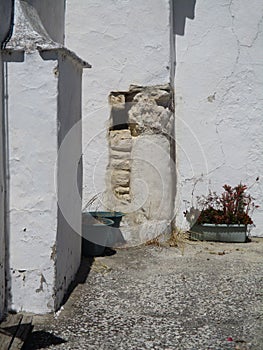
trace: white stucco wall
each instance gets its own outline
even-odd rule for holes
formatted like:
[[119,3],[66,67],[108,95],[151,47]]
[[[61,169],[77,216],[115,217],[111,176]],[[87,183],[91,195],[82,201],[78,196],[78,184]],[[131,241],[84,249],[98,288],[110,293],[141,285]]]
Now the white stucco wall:
[[0,121],[1,119],[0,128],[0,321],[2,318],[4,313],[5,307],[5,230],[4,217],[5,213],[4,190],[4,165],[3,142],[3,124],[2,120],[3,116],[3,75],[3,67],[1,51],[0,52]]
[[12,303],[10,307],[17,311],[44,313],[56,310],[60,305],[67,290],[79,267],[81,252],[81,174],[78,170],[81,154],[81,81],[82,65],[66,53],[46,52],[40,55],[37,51],[25,55],[25,61],[21,63],[9,63],[9,119],[10,207],[10,255]]
[[56,61],[43,61],[38,52],[26,55],[23,63],[8,63],[9,89],[9,148],[10,176],[10,263],[12,282],[12,308],[18,311],[23,310],[41,313],[51,311],[54,306],[53,293],[54,287],[55,262],[52,258],[52,250],[56,245],[57,225],[57,204],[55,179],[56,175],[57,143],[57,78],[54,74],[57,65]]
[[[251,186],[250,192],[261,207],[255,211],[253,216],[256,227],[252,231],[252,235],[263,235],[263,181],[262,177],[263,165],[262,151],[263,147],[263,121],[262,117],[263,107],[263,69],[262,65],[263,49],[262,43],[263,39],[262,29],[263,3],[257,0],[250,1],[246,0],[202,1],[197,0],[195,10],[195,18],[191,20],[187,19],[184,36],[176,35],[176,122],[177,168],[178,172],[176,205],[177,213],[177,226],[185,225],[182,213],[191,201],[191,194],[194,189],[194,196],[207,193],[208,188],[220,192],[224,184],[236,185],[241,182]],[[260,181],[255,182],[258,176]]]
[[[81,223],[81,196],[78,191],[81,186],[81,177],[77,180],[77,167],[81,153],[81,123],[77,123],[72,132],[65,149],[67,153],[61,151],[57,160],[58,150],[71,127],[81,118],[81,66],[75,66],[65,55],[57,61],[45,61],[35,52],[25,56],[25,63],[9,63],[10,109],[10,232],[10,263],[12,274],[12,309],[43,313],[57,308],[62,300],[69,285],[76,273],[79,266],[81,247],[80,231]],[[70,169],[74,169],[73,174],[69,177]],[[66,216],[70,211],[70,217]]]
[[108,147],[107,132],[110,109],[108,105],[108,97],[111,91],[118,90],[127,90],[130,84],[145,85],[164,84],[169,82],[170,49],[169,44],[170,33],[169,20],[169,0],[111,0],[107,1],[99,0],[68,0],[66,8],[65,33],[65,41],[67,45],[92,64],[92,69],[84,73],[83,80],[83,123],[84,181],[83,206],[95,194],[105,190],[105,175],[108,162]]

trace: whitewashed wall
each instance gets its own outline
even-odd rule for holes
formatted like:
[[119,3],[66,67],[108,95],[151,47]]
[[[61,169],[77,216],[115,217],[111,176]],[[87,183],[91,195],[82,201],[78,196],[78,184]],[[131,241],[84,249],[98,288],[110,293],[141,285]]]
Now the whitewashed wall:
[[58,308],[79,267],[81,252],[81,177],[77,173],[81,157],[81,79],[82,67],[64,53],[59,54],[58,60],[44,60],[56,57],[56,52],[39,55],[37,51],[25,55],[25,60],[21,63],[9,63],[9,121],[10,207],[10,263],[12,282],[12,298],[10,307],[15,310],[42,313],[53,311]]
[[130,84],[145,85],[164,84],[169,83],[170,48],[169,43],[170,37],[169,14],[169,0],[110,0],[106,1],[100,0],[68,0],[66,4],[66,18],[65,41],[67,46],[71,48],[92,64],[92,69],[84,73],[83,80],[83,122],[84,182],[83,205],[95,194],[105,190],[105,175],[108,162],[108,147],[107,132],[110,109],[108,105],[108,97],[111,91],[128,90]]
[[[178,216],[177,225],[185,225],[182,212],[191,200],[191,194],[194,189],[194,196],[207,193],[209,187],[219,192],[224,184],[236,185],[241,181],[246,184],[250,185],[254,184],[250,191],[261,208],[255,211],[253,216],[256,226],[252,231],[252,235],[263,235],[263,180],[262,176],[263,168],[262,150],[263,146],[263,88],[263,69],[262,65],[263,49],[263,33],[262,29],[263,3],[258,0],[226,0],[222,1],[210,0],[197,0],[195,8],[195,19],[186,19],[184,35],[176,35],[176,121],[177,167],[178,173],[176,207]],[[258,176],[260,181],[255,182]]]
[[[175,205],[177,226],[187,227],[182,213],[197,195],[206,194],[209,188],[220,191],[225,183],[235,185],[242,181],[252,187],[250,191],[261,208],[254,212],[253,216],[257,227],[253,229],[252,235],[262,235],[262,181],[261,177],[263,162],[260,156],[262,147],[262,88],[262,67],[261,63],[262,51],[262,4],[258,1],[224,0],[223,2],[203,0],[196,0],[151,1],[110,1],[106,3],[98,0],[68,0],[66,12],[66,42],[84,56],[89,56],[93,67],[92,71],[87,72],[84,81],[84,98],[83,102],[84,122],[83,144],[84,148],[84,204],[96,193],[105,190],[105,172],[108,162],[108,147],[106,132],[109,113],[107,98],[110,90],[126,90],[130,83],[145,85],[169,82],[169,67],[173,66],[172,61],[176,59],[175,87],[176,91],[176,133],[177,191]],[[170,29],[175,35],[175,58],[173,40],[169,42]],[[173,11],[170,22],[170,9]],[[258,175],[260,180],[254,183]]]
[[12,282],[12,308],[18,311],[24,310],[41,313],[51,311],[54,306],[54,300],[52,296],[54,289],[55,261],[52,257],[52,253],[56,248],[57,222],[56,173],[57,145],[57,77],[53,74],[58,62],[54,61],[44,62],[37,52],[25,56],[25,61],[21,63],[8,63],[9,89],[9,136],[10,192],[10,262]]

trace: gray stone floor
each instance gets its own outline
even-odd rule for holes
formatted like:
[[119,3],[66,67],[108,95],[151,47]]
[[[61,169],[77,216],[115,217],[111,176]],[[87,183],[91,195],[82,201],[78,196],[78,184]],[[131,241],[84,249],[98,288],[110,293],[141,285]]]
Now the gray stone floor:
[[[26,350],[39,349],[94,349],[98,350],[123,349],[163,349],[168,350],[181,349],[202,350],[243,349],[263,350],[263,239],[253,239],[251,243],[234,244],[185,241],[179,248],[148,246],[119,250],[116,255],[100,258],[96,258],[92,265],[91,270],[85,282],[77,285],[64,307],[56,315],[34,316],[34,330],[25,347]],[[83,260],[82,273],[88,272],[89,260]]]

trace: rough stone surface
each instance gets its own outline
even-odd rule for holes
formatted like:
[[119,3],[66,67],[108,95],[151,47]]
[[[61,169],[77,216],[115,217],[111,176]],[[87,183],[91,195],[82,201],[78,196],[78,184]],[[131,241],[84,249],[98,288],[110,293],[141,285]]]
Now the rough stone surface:
[[[130,190],[129,186],[130,182],[130,170],[131,162],[130,162],[132,143],[132,138],[130,130],[125,129],[123,130],[116,130],[110,131],[109,136],[109,146],[110,150],[109,155],[109,168],[106,174],[107,192],[107,198],[112,197],[116,199],[120,199],[125,201],[130,199]],[[116,210],[113,205],[111,198],[106,205],[112,210]]]
[[125,95],[123,94],[118,94],[116,95],[110,94],[109,98],[109,102],[112,107],[113,108],[119,110],[121,109],[122,111],[125,107]]
[[7,48],[12,48],[25,50],[28,52],[32,52],[37,49],[38,46],[47,47],[53,46],[54,47],[60,47],[60,45],[55,43],[50,37],[43,25],[36,10],[34,6],[25,1],[15,0],[15,16],[14,23],[15,21],[14,31],[10,41],[8,43]]
[[119,160],[114,158],[112,159],[111,160],[111,167],[117,169],[129,170],[130,168],[130,162],[132,161],[128,160]]
[[131,135],[130,130],[120,130],[116,131],[111,131],[109,137],[110,148],[114,150],[126,152],[128,152],[131,150],[132,144],[132,139]]
[[[24,350],[31,350],[41,348],[63,350],[71,349],[134,350],[154,349],[159,350],[205,350],[261,350],[263,346],[262,325],[262,297],[263,265],[262,261],[263,243],[262,239],[256,239],[252,243],[232,244],[179,241],[180,248],[171,248],[150,246],[118,251],[114,256],[95,259],[89,276],[84,284],[79,284],[62,310],[56,314],[34,318],[35,328]],[[86,259],[82,265],[88,269],[88,263]]]
[[118,151],[114,150],[110,150],[110,158],[112,158],[118,160],[124,160],[122,161],[130,160],[130,151],[126,152]]
[[112,185],[117,186],[127,187],[129,186],[130,178],[130,172],[125,170],[113,170],[111,173],[110,178],[111,176],[111,181]]
[[[173,200],[174,196],[173,189],[173,177],[175,164],[171,158],[170,148],[171,146],[170,141],[164,134],[148,134],[147,132],[132,138],[132,145],[131,152],[122,152],[110,149],[110,160],[108,172],[106,177],[108,182],[108,190],[105,195],[105,204],[108,209],[125,212],[125,216],[121,222],[123,235],[130,246],[142,243],[163,233],[169,231],[171,222],[173,217]],[[119,136],[122,135],[130,134],[130,130],[123,130],[118,132],[115,143],[118,139],[121,143],[126,139]],[[127,138],[128,145],[131,139]],[[119,166],[123,163],[123,169]],[[129,163],[129,169],[126,168]]]
[[137,93],[133,99],[134,103],[128,113],[129,115],[129,123],[133,124],[132,131],[132,135],[136,136],[143,133],[152,134],[161,133],[166,135],[169,137],[173,137],[172,122],[173,118],[173,114],[169,108],[171,104],[171,96],[170,92],[157,87],[149,87],[147,88],[143,88],[141,92]]
[[[128,91],[120,93],[112,92],[109,98],[112,105],[122,106],[126,100],[126,106],[121,114],[117,114],[112,109],[111,118],[111,125],[116,121],[126,129],[110,131],[109,136],[110,157],[106,180],[108,187],[106,195],[108,208],[124,212],[125,216],[121,227],[126,240],[130,245],[139,244],[166,232],[172,221],[174,188],[173,184],[174,166],[171,154],[173,132],[172,127],[174,118],[171,108],[173,99],[170,84],[146,87],[131,85]],[[122,169],[120,164],[125,164]]]

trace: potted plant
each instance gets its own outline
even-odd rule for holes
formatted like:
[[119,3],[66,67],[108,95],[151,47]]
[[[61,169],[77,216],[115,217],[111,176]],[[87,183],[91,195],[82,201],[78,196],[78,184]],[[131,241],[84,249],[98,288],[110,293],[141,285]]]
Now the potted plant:
[[223,185],[224,192],[220,195],[216,195],[218,193],[209,191],[208,196],[197,197],[198,208],[193,207],[183,213],[190,224],[190,237],[194,239],[213,241],[234,242],[245,242],[247,239],[247,229],[248,225],[253,225],[253,221],[249,213],[257,207],[254,203],[251,195],[246,192],[247,186],[241,183],[234,187],[227,185]]

